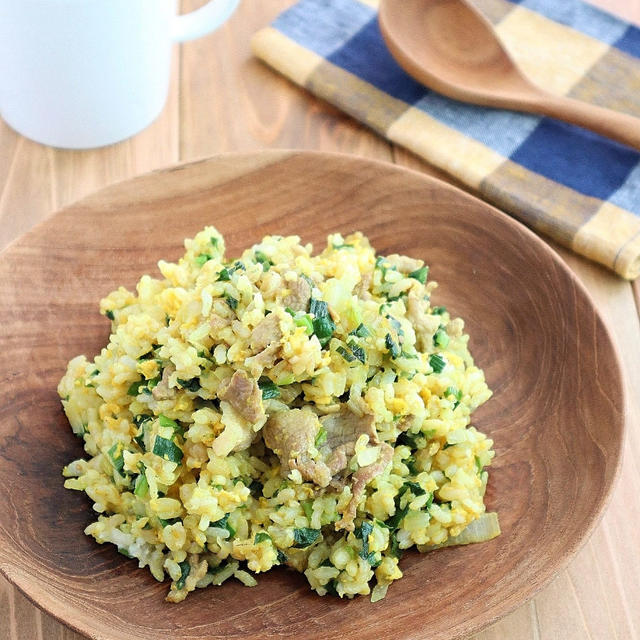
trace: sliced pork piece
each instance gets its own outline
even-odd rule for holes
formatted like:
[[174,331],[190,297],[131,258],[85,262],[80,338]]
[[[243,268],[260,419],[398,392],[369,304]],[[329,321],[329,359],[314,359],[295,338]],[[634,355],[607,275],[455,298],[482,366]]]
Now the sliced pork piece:
[[265,444],[277,454],[281,462],[283,475],[287,474],[292,469],[297,469],[305,480],[311,481],[322,487],[326,487],[331,480],[331,473],[325,462],[312,460],[308,451],[313,447],[321,425],[316,415],[312,411],[301,409],[294,409],[275,413],[269,417],[262,431]]
[[303,277],[298,277],[294,282],[287,282],[287,288],[291,291],[283,300],[283,305],[295,311],[301,311],[306,312],[308,309],[311,296],[311,287],[307,281]]
[[211,446],[215,455],[222,457],[226,456],[233,451],[241,451],[246,449],[250,446],[257,434],[254,430],[251,423],[241,416],[237,410],[228,401],[221,401],[220,405],[222,412],[221,421],[224,426],[222,432],[218,434]]
[[378,440],[374,422],[374,416],[366,413],[360,416],[352,412],[344,404],[338,413],[326,415],[320,419],[323,427],[327,433],[327,439],[323,451],[326,447],[330,452],[327,456],[326,463],[333,476],[346,468],[350,457],[355,453],[355,445],[359,436],[363,434],[368,435],[370,444],[377,444]]
[[308,480],[321,487],[327,487],[331,481],[331,472],[325,463],[321,461],[315,461],[310,459],[308,455],[302,455],[290,462],[291,468],[299,471],[304,480]]
[[280,346],[279,344],[274,342],[254,356],[247,358],[245,362],[245,365],[250,368],[251,372],[254,376],[259,376],[263,369],[273,367],[278,357]]
[[399,431],[404,432],[408,430],[413,427],[417,417],[411,414],[409,414],[404,416],[396,423],[396,427]]
[[248,376],[245,371],[236,371],[231,378],[221,383],[218,389],[217,394],[220,400],[228,402],[242,418],[251,423],[257,423],[264,419],[265,415],[262,403],[262,394],[256,381]]
[[330,453],[326,460],[326,463],[333,477],[334,476],[345,469],[346,469],[350,458],[355,452],[355,443],[347,443],[339,446]]
[[373,279],[373,272],[366,272],[361,274],[361,281],[355,286],[354,292],[360,299],[365,300],[370,300],[371,298],[370,290]]
[[375,463],[359,469],[353,474],[352,496],[343,513],[341,519],[335,525],[336,530],[343,529],[349,531],[353,531],[357,508],[364,494],[367,484],[384,472],[392,460],[394,449],[387,443],[380,444],[380,454],[378,459]]
[[210,317],[211,335],[215,337],[222,330],[230,325],[230,321],[227,319],[214,313]]
[[320,420],[324,428],[327,432],[327,439],[326,443],[329,448],[333,450],[340,446],[351,442],[355,445],[356,441],[361,434],[368,434],[370,443],[377,444],[378,442],[377,433],[374,424],[374,415],[366,413],[360,416],[352,412],[344,404],[338,413],[330,414],[323,416]]
[[417,292],[418,287],[413,287],[408,294],[407,303],[407,318],[412,322],[417,338],[418,347],[424,351],[432,348],[433,342],[433,337],[440,325],[441,319],[438,315],[431,315],[427,313],[428,302],[422,299],[421,294]]
[[281,340],[282,334],[280,327],[280,321],[278,317],[275,313],[271,313],[259,322],[252,332],[250,339],[250,346],[253,352],[257,353],[262,351],[272,344]]
[[405,273],[410,273],[419,269],[424,266],[424,262],[421,260],[414,259],[407,256],[403,256],[396,254],[392,254],[386,257],[386,261],[396,268],[399,271]]
[[176,388],[169,388],[169,378],[176,370],[173,365],[167,365],[163,370],[161,379],[158,383],[152,390],[152,395],[155,400],[164,400],[173,398],[176,394]]

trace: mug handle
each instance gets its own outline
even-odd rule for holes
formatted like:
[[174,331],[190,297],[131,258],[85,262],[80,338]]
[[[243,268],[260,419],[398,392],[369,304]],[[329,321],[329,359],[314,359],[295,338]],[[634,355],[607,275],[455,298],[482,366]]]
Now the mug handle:
[[232,14],[238,6],[240,0],[210,0],[207,4],[192,12],[183,15],[175,16],[172,28],[172,37],[175,42],[182,42],[201,37],[213,31],[223,24]]

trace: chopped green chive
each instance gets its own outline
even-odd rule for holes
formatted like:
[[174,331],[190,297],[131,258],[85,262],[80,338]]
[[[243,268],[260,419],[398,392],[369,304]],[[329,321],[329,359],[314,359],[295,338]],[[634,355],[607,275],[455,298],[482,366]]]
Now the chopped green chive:
[[137,428],[138,427],[142,425],[153,418],[153,416],[149,416],[144,414],[145,413],[140,413],[136,416],[133,416],[133,424],[135,424]]
[[316,448],[323,446],[327,441],[328,437],[328,433],[324,427],[320,427],[316,436],[314,444]]
[[139,430],[138,435],[134,436],[133,440],[138,444],[142,451],[146,451],[144,439],[146,428],[146,423],[152,419],[152,416],[148,415],[139,414],[134,417],[133,422],[137,426]]
[[328,594],[331,595],[335,597],[339,597],[339,595],[337,589],[337,582],[335,578],[329,581],[325,586],[325,588]]
[[123,475],[124,460],[122,450],[122,443],[116,443],[108,450],[108,455],[116,471],[121,475]]
[[363,365],[366,361],[366,353],[364,349],[356,344],[354,341],[349,341],[347,344],[353,354]]
[[340,245],[334,244],[332,244],[332,248],[335,250],[346,249],[350,249],[355,248],[353,244],[344,243]]
[[480,474],[482,473],[483,467],[482,463],[477,455],[476,457],[475,455],[475,465],[477,473]]
[[399,546],[395,532],[390,535],[389,551],[392,556],[398,559],[402,558],[402,551]]
[[186,580],[190,573],[191,569],[190,565],[188,561],[189,560],[185,560],[177,565],[181,568],[181,576],[176,583],[176,587],[178,591],[184,588]]
[[213,236],[210,237],[210,241],[211,245],[215,248],[218,248],[219,243],[219,239],[217,237]]
[[371,551],[365,558],[370,565],[372,569],[374,569],[378,567],[381,563],[382,562],[382,558],[377,558],[376,556],[376,552]]
[[110,319],[111,320],[115,320],[114,312],[111,310],[107,310],[105,313],[106,317]]
[[442,306],[438,306],[433,308],[432,307],[431,313],[437,315],[442,315],[447,312],[447,311],[446,307]]
[[388,351],[392,358],[397,358],[401,354],[401,350],[399,346],[393,339],[389,333],[387,333],[385,339],[385,345]]
[[131,396],[137,396],[140,392],[141,387],[146,386],[148,381],[143,379],[139,381],[134,382],[128,387],[127,394]]
[[436,332],[433,339],[435,345],[442,348],[446,348],[449,343],[449,337],[444,327],[440,327]]
[[344,360],[348,362],[352,362],[356,360],[356,357],[349,352],[345,347],[341,346],[339,346],[336,350],[343,358]]
[[419,471],[416,466],[416,460],[414,456],[410,456],[404,460],[404,463],[407,467],[412,475],[416,475],[420,472]]
[[397,440],[397,444],[409,446],[412,449],[417,449],[421,448],[420,444],[421,444],[420,440],[425,437],[423,433],[418,433],[414,434],[409,432],[403,432],[398,436]]
[[219,272],[218,277],[218,281],[228,281],[230,280],[230,276],[231,274],[227,268],[224,268]]
[[458,399],[458,395],[462,393],[454,386],[450,386],[448,387],[447,387],[444,393],[444,397],[446,397],[450,395],[452,395]]
[[148,482],[146,477],[144,464],[141,463],[141,473],[137,477],[135,482],[134,491],[135,495],[141,498],[145,497],[148,493],[149,487]]
[[384,278],[388,269],[388,267],[384,264],[385,258],[382,256],[377,256],[375,262],[375,269],[379,269],[381,271],[382,275],[382,279],[384,280]]
[[428,268],[426,265],[408,274],[409,277],[417,280],[424,285],[427,279],[428,272]]
[[309,314],[306,314],[294,317],[294,321],[295,325],[300,327],[304,327],[307,335],[312,335],[314,331],[313,322],[312,318]]
[[293,546],[296,548],[306,548],[315,542],[320,536],[321,532],[319,529],[303,528],[296,528],[294,531],[294,540],[295,542]]
[[314,315],[313,324],[314,332],[320,342],[321,346],[325,346],[329,341],[335,330],[336,326],[329,314],[328,305],[325,301],[316,300],[311,298],[309,312]]
[[[407,505],[401,509],[397,506],[395,514],[388,519],[385,523],[388,528],[392,530],[398,529],[402,521],[407,514],[409,510],[409,506]],[[395,499],[398,500],[398,498]]]
[[254,251],[255,261],[261,264],[264,272],[268,272],[273,263],[263,252],[259,251]]
[[361,323],[356,329],[350,333],[359,337],[367,337],[371,335],[367,328],[366,328],[364,324]]
[[174,431],[179,429],[178,424],[174,420],[170,419],[163,414],[158,415],[158,422],[161,427],[167,427],[173,429]]
[[153,453],[166,460],[176,463],[180,463],[183,457],[183,451],[171,440],[169,440],[160,436],[156,436],[153,449]]
[[195,261],[199,266],[203,266],[206,262],[212,259],[212,256],[202,253],[197,256],[196,255]]
[[180,386],[185,389],[194,393],[198,391],[201,387],[199,380],[197,377],[187,380],[182,379],[178,378],[177,381]]
[[261,483],[256,480],[251,480],[250,484],[248,485],[251,495],[255,498],[262,496],[263,486]]
[[319,318],[324,317],[328,315],[328,305],[326,302],[311,298],[309,304],[309,312],[314,315],[315,318]]
[[280,397],[281,393],[277,385],[267,377],[261,377],[258,382],[258,385],[262,392],[262,399],[264,400],[276,398]]
[[449,386],[445,391],[444,396],[446,398],[453,395],[456,400],[453,408],[455,409],[460,404],[462,397],[462,391],[453,386]]
[[306,281],[312,289],[315,287],[315,283],[308,275],[304,274],[300,274],[300,277]]
[[357,527],[354,532],[355,537],[362,540],[362,549],[359,554],[363,559],[367,559],[369,554],[369,536],[373,530],[373,525],[367,521],[363,521],[360,527]]
[[238,300],[236,299],[232,296],[226,293],[224,297],[227,304],[232,310],[236,310],[238,305]]
[[269,534],[265,532],[258,532],[255,536],[254,540],[254,544],[258,544],[265,541],[271,541],[271,538]]
[[419,484],[415,482],[408,481],[404,483],[404,484],[398,495],[403,495],[406,491],[411,490],[414,496],[420,496],[425,494],[426,492]]
[[445,359],[439,354],[432,354],[429,358],[429,363],[435,373],[439,373],[443,371],[447,363]]
[[315,319],[313,322],[314,333],[319,339],[321,346],[325,346],[329,341],[335,330],[335,325],[330,318],[322,318],[320,319]]
[[398,335],[399,336],[403,336],[404,334],[401,323],[395,318],[393,316],[387,315],[386,317]]
[[147,381],[147,384],[145,388],[142,388],[142,392],[145,393],[150,394],[152,393],[152,389],[155,388],[160,381],[161,379],[161,375],[157,376],[157,377]]
[[179,518],[166,519],[166,520],[156,516],[157,517],[160,524],[163,528],[176,524],[176,523],[181,521],[181,519]]
[[217,528],[227,529],[231,537],[235,536],[236,531],[232,525],[228,521],[230,514],[226,513],[224,517],[210,525]]

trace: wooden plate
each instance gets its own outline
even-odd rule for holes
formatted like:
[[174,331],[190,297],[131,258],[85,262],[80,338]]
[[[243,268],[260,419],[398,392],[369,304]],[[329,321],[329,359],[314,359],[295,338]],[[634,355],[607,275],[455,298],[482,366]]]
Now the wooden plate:
[[[91,637],[105,640],[293,637],[300,638],[459,638],[478,630],[526,601],[565,565],[588,536],[602,512],[619,465],[624,422],[621,374],[611,339],[589,296],[559,258],[531,232],[491,207],[439,181],[397,167],[339,155],[281,151],[223,156],[150,174],[105,189],[60,212],[10,246],[0,257],[0,570],[31,599],[65,624]],[[495,440],[496,460],[490,471],[488,508],[499,512],[503,535],[489,543],[441,550],[425,555],[409,552],[400,563],[405,577],[390,588],[387,599],[372,605],[366,597],[344,600],[312,594],[302,576],[280,568],[260,577],[258,586],[249,590],[238,583],[198,591],[178,606],[164,603],[167,588],[107,545],[100,546],[82,532],[93,517],[85,495],[62,488],[61,466],[83,453],[61,410],[55,388],[68,360],[81,352],[93,357],[107,341],[109,322],[98,314],[98,300],[120,284],[133,288],[141,273],[157,274],[157,259],[176,259],[182,252],[182,240],[212,223],[226,236],[231,256],[267,234],[297,234],[321,247],[328,232],[362,230],[381,254],[399,252],[425,259],[440,286],[433,300],[465,318],[476,362],[484,369],[496,396],[476,413],[474,423]]]

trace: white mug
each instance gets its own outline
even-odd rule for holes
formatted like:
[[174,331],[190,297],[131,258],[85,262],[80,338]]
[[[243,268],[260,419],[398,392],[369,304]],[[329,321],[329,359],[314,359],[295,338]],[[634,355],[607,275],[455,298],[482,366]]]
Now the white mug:
[[197,38],[215,29],[228,19],[240,0],[212,0],[192,13],[178,16],[178,0],[0,0],[0,114],[13,129],[38,142],[56,147],[77,149],[103,146],[128,138],[146,127],[161,113],[167,98],[171,68],[171,43]]

